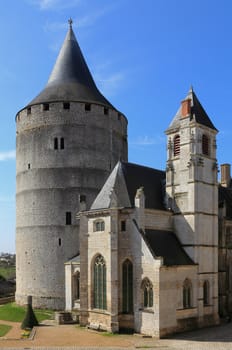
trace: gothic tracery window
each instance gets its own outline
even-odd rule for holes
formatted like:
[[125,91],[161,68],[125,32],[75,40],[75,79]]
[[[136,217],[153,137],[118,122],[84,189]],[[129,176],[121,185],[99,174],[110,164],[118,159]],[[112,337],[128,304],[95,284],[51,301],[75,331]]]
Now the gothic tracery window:
[[94,302],[94,308],[105,310],[107,309],[106,294],[106,264],[104,259],[102,255],[99,255],[95,258],[93,270],[94,276],[93,296]]
[[133,266],[130,260],[128,259],[126,259],[123,264],[122,267],[122,284],[123,304],[123,312],[126,313],[132,313],[133,311]]
[[153,306],[153,286],[149,279],[147,278],[145,278],[142,282],[143,301],[143,306],[144,308],[148,308]]
[[192,285],[190,280],[189,279],[185,279],[183,286],[183,308],[190,308],[192,305]]

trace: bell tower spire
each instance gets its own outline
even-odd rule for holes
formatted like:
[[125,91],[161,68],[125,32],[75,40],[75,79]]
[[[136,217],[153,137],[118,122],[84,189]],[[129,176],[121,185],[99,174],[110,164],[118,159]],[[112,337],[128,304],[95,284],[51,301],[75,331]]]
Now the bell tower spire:
[[[218,307],[217,304],[217,287],[218,273],[217,264],[218,254],[217,250],[218,242],[218,195],[217,172],[216,145],[216,138],[217,130],[208,116],[191,87],[185,99],[181,101],[181,105],[178,111],[166,132],[168,139],[167,169],[166,172],[166,189],[168,200],[168,206],[173,212],[174,225],[175,231],[184,248],[187,253],[198,266],[199,285],[203,285],[205,279],[209,282],[212,293],[213,314],[216,319]],[[203,299],[199,295],[199,308],[204,318],[204,309],[202,303]]]

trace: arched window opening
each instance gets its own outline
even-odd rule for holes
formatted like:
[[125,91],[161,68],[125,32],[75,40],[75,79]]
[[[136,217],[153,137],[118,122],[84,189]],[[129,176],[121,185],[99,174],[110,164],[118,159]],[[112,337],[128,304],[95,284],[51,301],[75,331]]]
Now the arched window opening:
[[102,220],[98,220],[94,222],[94,231],[104,231],[105,229],[105,222]]
[[209,283],[206,279],[206,281],[204,281],[203,288],[203,302],[204,306],[209,305]]
[[142,283],[143,299],[143,306],[144,308],[148,308],[153,306],[153,286],[149,279],[147,278],[145,278]]
[[99,255],[95,258],[94,265],[94,308],[106,310],[107,309],[106,296],[106,265],[103,256]]
[[73,296],[74,300],[79,300],[80,298],[80,273],[78,270],[73,276]]
[[123,304],[123,312],[126,313],[132,313],[133,311],[133,266],[130,260],[128,259],[124,261],[122,268],[122,284]]
[[202,153],[205,155],[209,155],[209,140],[208,135],[207,137],[204,133],[202,136]]
[[190,280],[186,279],[184,282],[183,287],[183,308],[190,308],[192,305],[192,285]]
[[177,135],[174,137],[174,156],[178,156],[180,153],[180,137],[181,136]]

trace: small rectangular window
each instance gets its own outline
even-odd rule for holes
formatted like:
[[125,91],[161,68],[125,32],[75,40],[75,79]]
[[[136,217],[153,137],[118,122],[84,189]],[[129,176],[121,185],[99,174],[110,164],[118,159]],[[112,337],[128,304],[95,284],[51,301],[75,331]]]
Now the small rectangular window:
[[27,110],[27,115],[30,115],[31,113],[31,107],[28,107]]
[[58,240],[59,243],[59,246],[61,246],[61,238],[59,238],[59,242]]
[[66,225],[71,225],[72,223],[72,217],[71,212],[66,212]]
[[104,115],[108,115],[109,113],[109,109],[105,107],[104,110]]
[[126,231],[126,221],[124,220],[122,221],[121,222],[121,231]]
[[91,104],[87,103],[85,105],[85,111],[91,111]]
[[44,103],[43,106],[43,111],[48,111],[49,109],[49,104],[48,103]]
[[28,170],[29,170],[31,166],[30,167],[30,163],[28,163]]
[[61,138],[60,141],[60,149],[64,149],[64,138]]
[[79,198],[79,202],[81,203],[86,201],[86,196],[84,195],[80,195]]
[[65,102],[64,104],[63,102],[63,109],[68,110],[70,109],[70,103],[69,102]]
[[122,114],[118,113],[118,118],[119,122],[121,119],[121,115]]

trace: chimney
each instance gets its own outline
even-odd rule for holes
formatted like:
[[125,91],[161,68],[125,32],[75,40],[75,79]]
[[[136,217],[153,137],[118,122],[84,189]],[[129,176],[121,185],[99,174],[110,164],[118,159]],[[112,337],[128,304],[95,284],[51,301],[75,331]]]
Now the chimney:
[[186,99],[182,101],[181,104],[181,115],[183,118],[189,116],[191,112],[191,99]]
[[224,187],[229,187],[231,178],[230,171],[230,164],[222,164],[221,167],[221,185]]

